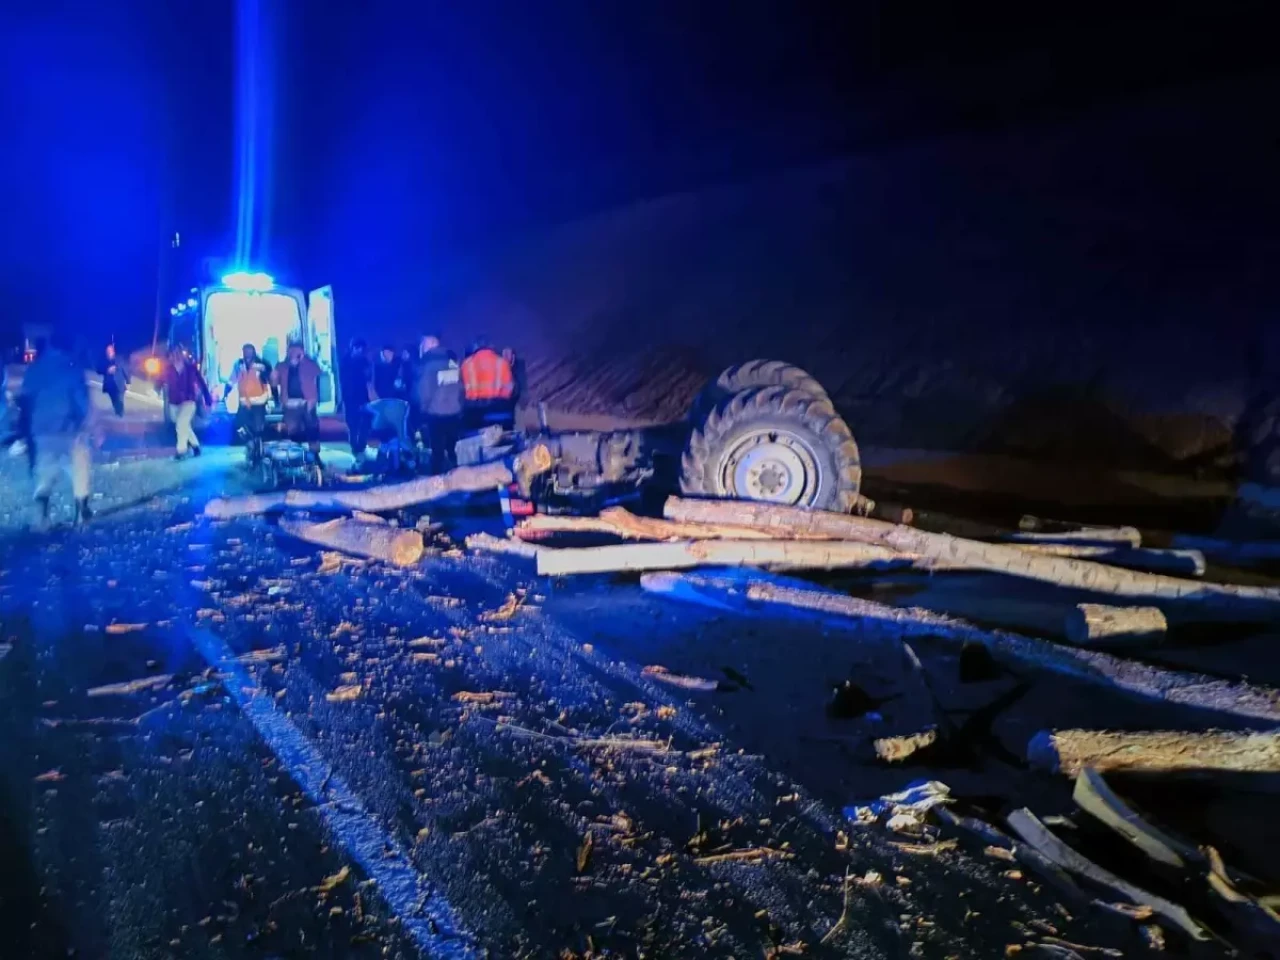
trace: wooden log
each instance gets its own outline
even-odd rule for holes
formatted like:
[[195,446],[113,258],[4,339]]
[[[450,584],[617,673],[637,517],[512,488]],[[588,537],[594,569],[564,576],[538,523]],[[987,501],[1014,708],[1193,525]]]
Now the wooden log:
[[418,531],[402,529],[383,524],[374,524],[346,518],[338,518],[322,523],[285,519],[280,520],[279,528],[292,536],[310,543],[351,554],[383,561],[398,566],[412,566],[422,558],[424,551],[423,537]]
[[1160,549],[1119,547],[1081,544],[1019,543],[1020,549],[1051,556],[1072,557],[1129,569],[1162,573],[1184,577],[1202,577],[1206,570],[1205,556],[1199,551],[1187,549]]
[[1209,934],[1182,906],[1129,883],[1083,856],[1058,838],[1026,808],[1012,811],[1007,818],[1010,828],[1025,842],[1061,868],[1094,884],[1117,894],[1132,903],[1151,908],[1156,915],[1177,926],[1195,940],[1209,940]]
[[1079,645],[1120,642],[1154,644],[1163,642],[1167,631],[1167,623],[1164,613],[1157,607],[1117,607],[1097,604],[1081,603],[1066,614],[1064,633],[1069,642]]
[[743,501],[691,500],[670,497],[663,512],[670,519],[683,521],[744,524],[772,531],[832,534],[849,540],[886,546],[928,560],[1055,584],[1067,588],[1134,599],[1158,600],[1194,607],[1197,612],[1212,614],[1214,619],[1280,619],[1280,589],[1226,584],[1207,584],[1129,570],[1073,558],[1049,556],[1021,549],[1017,545],[984,543],[943,534],[928,533],[914,528],[834,513]]
[[284,509],[328,510],[341,512],[358,511],[373,513],[398,510],[409,506],[440,499],[455,493],[491,490],[514,482],[512,467],[502,461],[476,466],[460,467],[446,473],[395,484],[385,484],[363,489],[347,490],[311,490],[295,489],[228,498],[216,498],[205,505],[205,516],[221,519],[257,514]]
[[754,566],[775,569],[834,569],[857,568],[888,569],[909,567],[913,560],[887,548],[858,543],[757,540],[704,540],[630,544],[574,549],[544,549],[537,554],[538,574],[548,576],[593,573],[687,569],[703,566]]
[[487,533],[479,533],[467,537],[465,541],[467,548],[480,552],[499,554],[519,557],[528,560],[535,559],[545,548],[521,540],[497,537]]
[[[595,533],[611,535],[624,539],[662,541],[720,539],[747,540],[774,540],[779,539],[766,531],[750,527],[720,524],[684,523],[658,518],[639,517],[620,507],[603,510],[598,517],[580,517],[537,514],[524,520],[516,530],[517,536],[538,540],[547,533]],[[829,540],[833,538],[824,537],[801,537],[796,539]]]
[[1075,777],[1088,767],[1102,774],[1119,771],[1170,772],[1203,771],[1245,773],[1280,773],[1280,732],[1257,733],[1225,731],[1194,732],[1182,731],[1151,731],[1127,732],[1096,730],[1065,729],[1040,731],[1030,741],[1027,748],[1027,761],[1039,769]]
[[1194,846],[1164,833],[1144,820],[1115,793],[1097,771],[1091,768],[1084,768],[1076,778],[1072,799],[1083,810],[1118,834],[1153,860],[1171,868],[1184,869],[1191,863],[1199,864],[1205,859]]
[[1186,535],[1175,535],[1172,540],[1172,546],[1176,548],[1198,551],[1216,561],[1235,566],[1248,566],[1280,562],[1280,541],[1238,541]]
[[800,582],[753,573],[727,571],[723,574],[650,573],[640,579],[644,590],[740,613],[745,605],[781,606],[886,629],[896,636],[921,636],[956,642],[977,641],[985,644],[995,658],[1007,663],[1027,665],[1086,681],[1104,684],[1135,696],[1280,724],[1280,690],[1157,667],[1086,648],[1069,647],[1011,633],[984,630],[966,622],[914,608],[899,608],[811,587]]
[[1141,546],[1141,534],[1136,528],[1128,526],[1112,528],[1094,528],[1071,531],[1022,531],[1007,535],[1003,538],[1009,542],[1034,543],[1054,543],[1084,545],[1102,545],[1125,546],[1136,548]]

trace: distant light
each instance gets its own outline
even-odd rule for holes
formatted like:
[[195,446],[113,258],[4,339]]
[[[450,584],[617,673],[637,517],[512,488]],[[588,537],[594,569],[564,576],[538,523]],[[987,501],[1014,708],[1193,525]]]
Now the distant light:
[[144,372],[149,376],[154,377],[159,375],[162,365],[160,360],[155,356],[146,357],[143,363]]
[[274,284],[273,278],[268,274],[260,272],[245,272],[241,271],[228,274],[222,277],[222,284],[234,290],[243,291],[263,291],[271,289]]
[[170,310],[171,316],[176,316],[179,312],[177,307],[171,307]]
[[186,302],[186,306],[193,308],[197,306],[197,300],[194,298],[189,298]]
[[192,287],[191,289],[190,287],[190,292],[194,294],[199,292],[199,288],[197,287]]
[[179,303],[173,310],[178,314],[184,313],[187,309],[185,303]]

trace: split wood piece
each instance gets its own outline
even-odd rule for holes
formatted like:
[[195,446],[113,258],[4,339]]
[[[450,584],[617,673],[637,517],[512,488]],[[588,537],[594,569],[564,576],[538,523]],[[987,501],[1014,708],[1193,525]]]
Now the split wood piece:
[[1037,532],[1023,531],[1007,535],[1004,539],[1010,542],[1041,543],[1053,543],[1077,545],[1102,545],[1125,546],[1136,548],[1141,546],[1141,534],[1136,528],[1127,526],[1112,528],[1093,528],[1062,532]]
[[[720,539],[743,540],[773,540],[778,538],[767,532],[751,527],[720,524],[682,523],[669,520],[636,516],[624,508],[616,507],[603,510],[598,517],[580,517],[537,514],[524,520],[517,529],[517,536],[530,535],[530,539],[538,539],[545,533],[597,533],[611,535],[624,539],[662,541]],[[830,536],[802,537],[795,539],[831,540]]]
[[1280,690],[1152,666],[1092,649],[1070,647],[1012,633],[984,630],[964,621],[915,608],[899,608],[815,588],[801,582],[756,574],[726,572],[722,575],[662,573],[645,574],[640,583],[645,590],[741,613],[744,604],[775,605],[882,627],[897,636],[921,636],[958,642],[975,641],[985,644],[994,657],[1007,663],[1022,663],[1089,682],[1103,683],[1137,696],[1257,720],[1280,723]]
[[1006,818],[1010,828],[1025,842],[1063,869],[1101,887],[1109,890],[1133,903],[1151,908],[1155,914],[1180,928],[1195,940],[1209,940],[1209,934],[1179,905],[1131,884],[1084,857],[1057,837],[1026,808],[1012,811]]
[[423,536],[415,530],[405,530],[382,524],[375,524],[347,518],[338,518],[325,522],[311,522],[298,520],[282,519],[279,526],[285,533],[307,542],[346,553],[378,560],[402,567],[412,566],[420,561],[424,552]]
[[469,549],[481,552],[514,556],[530,560],[534,559],[545,549],[537,545],[514,539],[498,537],[487,533],[479,533],[466,537],[465,544]]
[[1078,559],[1042,555],[1013,545],[984,543],[942,534],[933,534],[909,527],[834,513],[743,501],[691,500],[672,497],[667,502],[663,514],[672,520],[746,524],[786,535],[798,532],[831,534],[845,539],[889,547],[900,552],[948,565],[988,571],[1055,584],[1062,587],[1135,599],[1161,600],[1194,606],[1198,612],[1211,613],[1215,619],[1280,619],[1280,589],[1192,582],[1165,576],[1122,569]]
[[932,727],[909,735],[877,738],[872,742],[877,760],[889,763],[900,763],[937,744],[939,737],[938,727]]
[[868,544],[827,542],[706,540],[631,544],[586,548],[546,549],[537,553],[537,572],[543,576],[631,571],[687,569],[703,566],[757,566],[778,569],[827,569],[860,568],[891,569],[911,566],[912,558],[903,557],[893,550]]
[[1118,642],[1156,644],[1163,642],[1167,631],[1167,623],[1164,613],[1157,607],[1115,607],[1106,605],[1081,603],[1066,614],[1064,631],[1068,642],[1079,645],[1092,645]]
[[1134,570],[1162,573],[1184,577],[1202,577],[1206,570],[1205,555],[1197,550],[1137,548],[1109,546],[1041,543],[1018,543],[1018,547],[1027,551],[1051,556],[1076,558]]
[[1186,535],[1175,535],[1171,545],[1176,548],[1195,550],[1213,559],[1231,565],[1247,566],[1280,561],[1280,541],[1238,541]]
[[1087,767],[1102,773],[1121,771],[1168,772],[1203,771],[1246,773],[1280,773],[1280,732],[1251,733],[1224,731],[1195,732],[1173,731],[1124,732],[1066,729],[1040,731],[1030,741],[1027,748],[1027,760],[1037,768],[1076,777]]
[[393,484],[386,484],[357,490],[307,490],[297,489],[211,500],[203,509],[206,516],[223,519],[263,513],[288,508],[339,511],[386,512],[440,499],[455,493],[485,491],[508,485],[514,480],[513,468],[503,461],[475,466],[459,467],[446,473]]
[[1072,799],[1080,808],[1121,836],[1152,860],[1172,868],[1184,869],[1190,864],[1201,864],[1205,859],[1195,847],[1168,835],[1146,822],[1115,793],[1096,770],[1087,767],[1076,776]]

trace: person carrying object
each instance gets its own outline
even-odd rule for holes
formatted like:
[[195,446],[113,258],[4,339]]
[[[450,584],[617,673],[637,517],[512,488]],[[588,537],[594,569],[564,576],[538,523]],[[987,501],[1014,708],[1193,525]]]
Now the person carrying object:
[[65,473],[69,476],[75,503],[76,523],[83,524],[93,516],[89,506],[92,454],[90,438],[92,409],[84,371],[56,342],[40,353],[25,373],[20,393],[25,408],[29,413],[29,428],[34,450],[35,498],[38,508],[37,527],[45,530],[49,524],[51,494],[59,476]]
[[271,375],[273,384],[278,388],[284,415],[285,434],[293,441],[307,444],[317,464],[320,464],[320,426],[318,414],[320,367],[314,360],[306,356],[303,344],[292,341],[287,347],[286,361],[276,366]]
[[205,408],[212,407],[213,400],[205,380],[194,361],[179,344],[170,349],[170,362],[165,372],[164,383],[169,406],[172,412],[176,430],[176,451],[173,459],[184,460],[189,453],[196,458],[202,454],[201,446],[192,425],[199,405],[202,401]]

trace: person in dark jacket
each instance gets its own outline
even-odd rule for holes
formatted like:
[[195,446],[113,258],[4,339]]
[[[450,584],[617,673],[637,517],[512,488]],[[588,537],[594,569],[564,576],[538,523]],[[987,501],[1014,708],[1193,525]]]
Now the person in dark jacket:
[[404,399],[406,395],[402,365],[393,346],[384,345],[374,366],[374,388],[378,399]]
[[439,473],[456,466],[456,446],[461,428],[463,405],[462,385],[458,365],[449,358],[448,351],[442,348],[438,337],[429,335],[422,338],[422,348],[417,367],[416,404],[431,452],[430,472]]
[[189,452],[196,457],[201,455],[201,446],[193,428],[193,422],[200,400],[207,408],[212,406],[212,397],[203,376],[192,359],[181,346],[175,345],[170,352],[170,362],[165,372],[164,382],[169,406],[176,428],[176,446],[175,459],[183,460]]
[[116,416],[122,418],[124,414],[124,394],[130,378],[126,365],[118,358],[115,343],[107,343],[105,353],[98,370],[102,377],[102,390],[109,398]]
[[317,362],[307,356],[301,342],[291,342],[287,349],[286,360],[272,369],[272,381],[279,390],[281,403],[283,407],[285,434],[293,441],[307,443],[314,461],[320,465],[320,423],[318,415],[319,382],[322,371]]
[[56,343],[40,353],[25,373],[21,393],[30,416],[30,432],[34,441],[36,485],[35,498],[39,508],[38,527],[48,527],[52,489],[63,472],[69,475],[74,494],[77,524],[87,522],[92,515],[89,505],[92,452],[90,443],[91,405],[83,368]]
[[342,396],[351,449],[354,458],[359,462],[364,457],[368,441],[371,420],[367,406],[375,397],[373,383],[374,369],[366,353],[366,342],[362,339],[354,339],[351,343],[348,355],[341,363],[340,370]]

